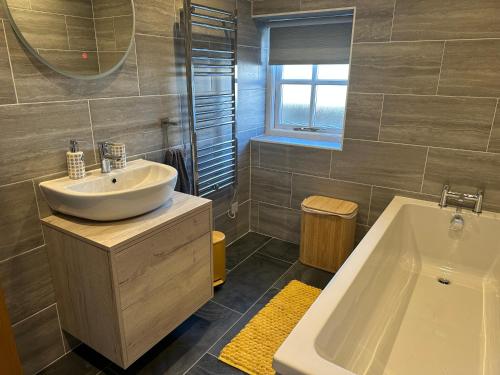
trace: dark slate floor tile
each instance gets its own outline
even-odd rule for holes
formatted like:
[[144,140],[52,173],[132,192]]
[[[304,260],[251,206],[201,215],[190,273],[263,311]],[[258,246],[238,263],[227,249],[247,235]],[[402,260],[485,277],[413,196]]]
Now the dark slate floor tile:
[[228,279],[215,294],[214,300],[219,303],[230,308],[243,313],[258,300],[258,298],[278,280],[285,272],[290,267],[289,263],[275,259],[256,253],[243,262],[230,273]]
[[234,326],[212,347],[209,352],[210,353],[218,357],[224,347],[232,340],[259,311],[280,291],[274,288],[267,291],[250,310],[248,310]]
[[307,266],[299,262],[297,262],[286,274],[275,283],[274,287],[281,289],[287,285],[291,280],[297,280],[302,282],[308,285],[323,289],[328,283],[335,274]]
[[251,232],[236,241],[227,248],[226,255],[226,267],[229,271],[232,269],[243,260],[264,244],[271,239],[271,237],[256,233]]
[[269,242],[258,251],[258,253],[266,255],[283,260],[290,263],[293,263],[298,260],[300,248],[298,244],[288,242],[277,239],[273,239]]
[[239,375],[244,373],[220,361],[215,357],[207,353],[191,370],[186,373],[186,375]]
[[114,365],[107,368],[103,371],[106,374],[120,375],[141,374],[160,374],[164,375],[171,374],[177,375],[182,374],[190,368],[240,317],[239,314],[223,307],[212,302],[209,302],[195,313],[157,345],[126,370],[121,369]]
[[101,371],[104,368],[110,365],[110,361],[105,358],[87,346],[83,344],[76,348],[71,352],[39,373],[42,375],[95,375]]

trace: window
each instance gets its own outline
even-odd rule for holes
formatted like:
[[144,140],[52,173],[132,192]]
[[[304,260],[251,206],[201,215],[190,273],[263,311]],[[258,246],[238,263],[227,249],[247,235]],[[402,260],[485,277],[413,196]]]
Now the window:
[[274,129],[282,129],[292,131],[304,131],[325,133],[338,136],[342,135],[344,122],[349,70],[349,64],[321,64],[319,65],[280,65],[274,66]]

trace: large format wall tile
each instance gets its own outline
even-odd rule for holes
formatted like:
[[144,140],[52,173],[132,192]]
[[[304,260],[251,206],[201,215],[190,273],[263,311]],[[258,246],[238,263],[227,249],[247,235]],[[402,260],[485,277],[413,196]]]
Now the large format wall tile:
[[90,108],[95,141],[108,141],[121,142],[126,144],[128,154],[133,155],[162,149],[166,147],[164,135],[166,132],[161,123],[164,119],[174,122],[178,122],[180,118],[179,105],[176,94],[167,96],[157,96],[137,98],[125,98],[94,100],[90,101]]
[[95,34],[94,20],[85,18],[75,17],[66,17],[67,34],[70,50],[96,51],[97,49]]
[[60,171],[66,170],[66,159],[64,150],[67,150],[70,138],[87,142],[81,144],[82,150],[86,152],[87,164],[95,163],[94,155],[92,151],[92,137],[87,102],[79,102],[66,102],[47,104],[32,104],[20,106],[6,106],[0,107],[0,118],[2,125],[2,136],[0,140],[0,153],[6,156],[0,160],[0,185],[11,183]]
[[261,48],[240,46],[238,49],[238,89],[265,89],[266,85],[266,68],[263,54]]
[[159,0],[137,0],[134,2],[136,14],[136,33],[171,37],[174,36],[175,16],[174,0],[161,1]]
[[237,119],[238,131],[243,131],[258,128],[263,129],[265,124],[265,111],[263,110],[265,107],[266,94],[265,90],[259,89],[253,90],[239,90],[238,93]]
[[64,350],[63,343],[59,326],[57,310],[55,304],[47,309],[14,326],[14,333],[16,340],[16,345],[22,364],[25,375],[37,373],[46,366],[64,354]]
[[238,44],[241,45],[259,47],[261,46],[261,34],[262,30],[258,25],[251,17],[251,1],[245,0],[237,0],[237,5],[239,21],[238,26]]
[[12,30],[9,27],[6,31],[9,43],[9,47],[19,102],[38,102],[87,98],[94,98],[118,96],[133,96],[138,94],[137,73],[135,53],[133,47],[125,63],[116,72],[104,78],[93,80],[81,80],[68,78],[56,72],[45,66],[33,57],[18,41]]
[[332,177],[338,179],[415,191],[419,191],[422,181],[427,150],[427,148],[416,146],[353,140],[344,140],[344,151],[334,153],[333,162]]
[[354,35],[353,42],[378,41],[387,41],[390,39],[394,6],[395,0],[301,0],[301,10],[306,11],[324,9],[332,9],[350,7],[356,6],[356,14]]
[[16,103],[16,97],[12,77],[9,60],[4,31],[2,22],[0,22],[0,105],[7,104]]
[[386,95],[384,99],[384,107],[380,133],[380,140],[404,143],[485,151],[488,141],[496,105],[496,99],[459,98],[428,96],[402,96]]
[[239,206],[238,216],[238,220],[231,219],[225,214],[221,215],[215,219],[214,224],[215,229],[223,232],[226,236],[226,244],[228,245],[237,239],[245,234],[249,231],[250,206],[250,202],[248,201]]
[[260,142],[260,167],[281,170],[327,177],[329,176],[331,151],[320,149],[281,145],[277,144]]
[[383,95],[377,94],[367,94],[349,93],[348,95],[345,124],[344,137],[348,138],[363,139],[377,140],[379,131],[382,109]]
[[252,199],[263,202],[288,207],[290,207],[291,189],[291,173],[264,169],[260,168],[252,168],[252,173],[251,178],[252,184],[251,193]]
[[0,263],[0,282],[5,292],[6,298],[6,302],[11,320],[13,324],[22,320],[42,309],[54,303],[55,299],[48,259],[45,246],[38,249]]
[[260,202],[258,208],[258,232],[291,242],[298,243],[300,236],[300,211],[267,204]]
[[175,48],[179,40],[173,38],[169,38],[141,35],[136,35],[140,89],[142,95],[176,94],[181,90],[178,90],[177,74],[181,69],[179,65],[185,63],[182,61],[176,61]]
[[401,196],[409,198],[432,201],[438,201],[440,197],[431,195],[420,193],[404,191],[395,189],[391,189],[378,187],[374,187],[372,196],[371,200],[369,220],[367,225],[373,225],[379,217],[395,196]]
[[31,9],[46,12],[64,14],[75,16],[93,18],[92,3],[88,1],[83,1],[53,0],[29,0],[30,6],[31,4]]
[[350,90],[357,92],[416,94],[435,94],[438,82],[444,42],[402,42],[400,43],[366,43],[353,45],[352,53]]
[[301,0],[253,0],[253,6],[252,11],[253,15],[261,15],[277,13],[283,13],[296,12],[300,11]]
[[500,39],[492,40],[450,41],[446,42],[438,94],[459,96],[457,95],[496,97],[500,97],[500,71],[498,68],[500,65]]
[[496,38],[500,37],[500,2],[496,0],[480,0],[473,2],[469,0],[453,0],[452,2],[431,0],[398,0],[396,4],[392,40],[428,40],[459,39]]
[[300,211],[302,201],[309,196],[314,195],[330,196],[338,199],[342,199],[352,201],[358,204],[359,208],[357,221],[362,224],[366,224],[368,217],[368,213],[370,201],[371,187],[366,185],[315,177],[311,176],[294,174],[292,181],[292,203],[291,207]]
[[429,194],[440,195],[442,188],[444,184],[450,184],[453,191],[461,191],[471,193],[475,193],[477,189],[483,189],[485,193],[485,203],[487,207],[493,205],[497,211],[500,207],[500,155],[478,152],[431,148],[428,157],[423,186],[423,192]]
[[33,185],[31,181],[27,181],[21,183],[9,185],[0,188],[0,211],[2,214],[0,217],[0,261],[13,256],[42,245],[43,241],[41,228],[38,217],[37,203],[35,197]]
[[493,152],[500,153],[500,109],[499,111],[500,104],[500,100],[497,104],[496,113],[494,122],[491,134],[491,138],[488,146],[488,150],[489,152]]

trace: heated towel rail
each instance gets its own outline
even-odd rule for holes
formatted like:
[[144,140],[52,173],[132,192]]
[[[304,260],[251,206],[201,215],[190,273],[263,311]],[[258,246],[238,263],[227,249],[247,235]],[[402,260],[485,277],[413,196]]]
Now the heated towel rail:
[[[237,168],[238,148],[236,133],[236,74],[237,48],[237,30],[238,26],[237,13],[193,3],[189,0],[184,0],[184,14],[186,67],[188,91],[188,102],[189,110],[194,193],[200,196],[205,196],[230,186],[237,188],[238,180]],[[198,42],[196,37],[193,33],[193,28],[201,33],[208,31],[209,36],[219,36],[223,38],[223,43],[216,43],[208,41]],[[222,79],[223,90],[206,90],[206,79],[211,80]],[[196,87],[199,82],[205,83],[204,88]]]

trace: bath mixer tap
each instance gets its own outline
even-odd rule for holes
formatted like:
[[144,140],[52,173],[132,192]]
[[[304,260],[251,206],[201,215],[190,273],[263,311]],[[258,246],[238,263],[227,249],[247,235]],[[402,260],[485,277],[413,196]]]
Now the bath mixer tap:
[[98,146],[101,165],[101,173],[110,173],[112,168],[111,165],[111,160],[120,160],[122,156],[116,156],[111,154],[109,150],[111,143],[107,142],[98,142]]
[[467,203],[474,203],[474,207],[472,209],[473,213],[480,214],[482,211],[482,207],[483,203],[484,195],[483,191],[479,190],[476,194],[472,194],[462,193],[450,191],[450,185],[444,185],[441,195],[441,198],[439,204],[440,207],[448,207],[448,199],[454,200],[460,207]]

